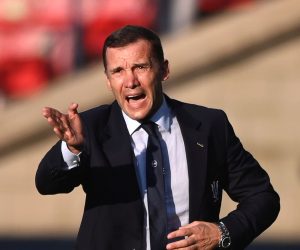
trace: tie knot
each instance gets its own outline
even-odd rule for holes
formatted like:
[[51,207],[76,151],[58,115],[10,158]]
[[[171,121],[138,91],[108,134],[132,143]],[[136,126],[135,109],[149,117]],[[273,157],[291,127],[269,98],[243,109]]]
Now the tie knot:
[[142,123],[141,126],[148,134],[149,136],[153,136],[157,137],[157,126],[154,122],[150,121],[149,121]]

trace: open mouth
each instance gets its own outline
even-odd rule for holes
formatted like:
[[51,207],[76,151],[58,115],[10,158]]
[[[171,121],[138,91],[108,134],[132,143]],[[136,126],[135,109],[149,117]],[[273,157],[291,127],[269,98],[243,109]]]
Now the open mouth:
[[126,99],[128,102],[132,101],[136,101],[144,99],[146,96],[145,94],[141,94],[137,95],[130,95],[126,97]]

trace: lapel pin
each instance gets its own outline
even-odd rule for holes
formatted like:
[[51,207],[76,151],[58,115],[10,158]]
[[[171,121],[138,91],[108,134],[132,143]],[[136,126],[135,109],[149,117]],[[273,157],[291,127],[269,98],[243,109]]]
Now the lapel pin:
[[203,148],[204,146],[204,145],[198,142],[197,141],[197,145]]

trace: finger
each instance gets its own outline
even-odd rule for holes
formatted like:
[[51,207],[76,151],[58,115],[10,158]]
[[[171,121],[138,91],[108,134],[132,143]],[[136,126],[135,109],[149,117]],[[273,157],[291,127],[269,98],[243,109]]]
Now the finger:
[[59,117],[61,114],[62,113],[57,110],[50,107],[45,107],[42,109],[42,113],[45,118],[52,117]]
[[177,230],[172,232],[167,235],[167,238],[170,239],[178,237],[183,237],[192,235],[193,232],[192,231],[190,228],[181,228]]
[[56,120],[54,116],[54,118],[50,117],[49,118],[48,116],[47,121],[51,127],[52,125],[53,128],[57,127],[55,128],[60,128],[61,127],[59,121],[58,123],[57,118]]
[[79,105],[76,103],[71,103],[68,109],[68,114],[71,120],[75,115],[79,114],[78,113],[78,109],[77,111]]
[[45,116],[47,119],[47,120],[51,127],[52,126],[55,133],[60,139],[65,139],[70,138],[71,134],[70,128],[69,126],[69,122],[66,116],[67,115],[62,114],[58,111],[50,108],[51,109],[46,109],[44,110]]
[[200,224],[202,223],[198,221],[195,221],[191,223],[184,226],[181,226],[180,229],[183,228],[191,228],[199,225]]
[[[186,247],[192,247],[196,242],[195,238],[192,236],[190,237],[186,237],[185,239],[179,240],[175,242],[170,243],[165,247],[169,250],[174,249],[179,249],[183,248],[185,249]],[[192,248],[188,248],[190,249]]]
[[46,108],[43,110],[43,114],[45,118],[46,118],[48,122],[53,128],[55,127],[61,130],[62,131],[66,130],[66,128],[67,124],[63,124],[66,122],[63,114],[56,110],[51,108]]
[[42,110],[42,115],[46,118],[48,118],[50,115],[50,108],[48,107],[44,107]]
[[48,122],[54,129],[55,127],[63,131],[65,130],[65,125],[63,124],[64,122],[62,118],[63,117],[54,116],[56,115],[51,114],[47,119]]
[[[71,138],[73,134],[70,127],[70,123],[68,115],[63,114],[59,111],[50,107],[46,107],[42,109],[42,113],[43,115],[47,120],[50,126],[54,127],[53,128],[54,133],[56,134],[58,138],[62,140],[67,141]],[[70,109],[76,109],[78,105],[76,103],[72,108],[70,104]]]
[[80,117],[78,113],[78,106],[80,106],[76,103],[72,103],[69,107],[68,112],[68,118],[69,118],[68,122],[69,122],[68,124],[70,128],[72,135],[77,135],[75,134],[81,135],[82,133],[82,126]]
[[62,135],[63,134],[65,130],[60,122],[57,122],[57,120],[53,119],[50,117],[48,118],[47,119],[47,120],[49,124],[49,125],[53,127],[53,131],[58,135]]
[[73,135],[71,130],[67,127],[65,127],[62,125],[58,126],[54,126],[53,129],[53,130],[55,133],[60,139],[66,141],[67,143],[69,139],[70,141],[70,137],[71,139]]
[[68,115],[65,115],[63,114],[59,117],[57,117],[57,123],[60,124],[61,128],[62,129],[66,131],[66,130],[70,130],[70,123]]
[[64,140],[64,134],[59,128],[55,127],[54,126],[53,130],[55,134],[56,134],[59,139]]

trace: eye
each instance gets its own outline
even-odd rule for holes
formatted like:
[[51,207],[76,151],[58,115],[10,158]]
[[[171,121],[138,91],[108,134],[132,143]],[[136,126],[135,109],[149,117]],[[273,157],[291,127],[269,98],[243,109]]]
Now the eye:
[[116,68],[111,71],[111,75],[116,75],[120,74],[123,70],[121,67],[117,67],[119,68]]
[[144,72],[150,69],[150,65],[146,64],[144,65],[138,65],[135,67],[135,71],[136,70],[139,72]]

